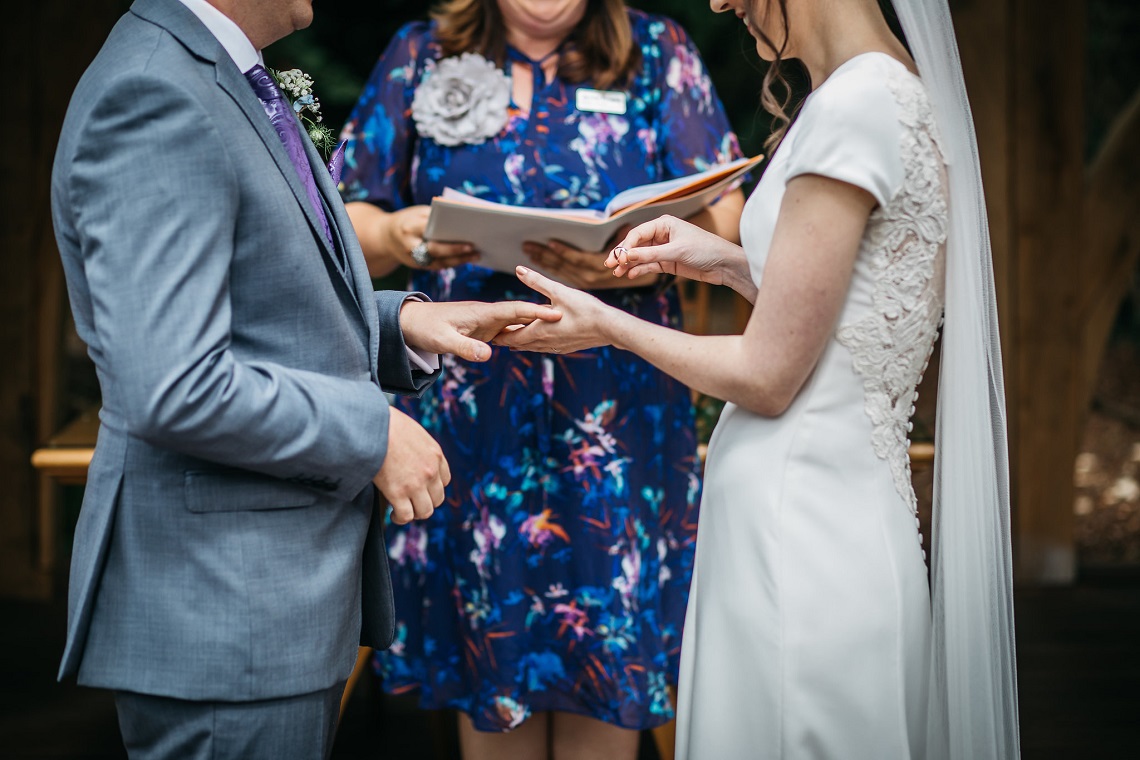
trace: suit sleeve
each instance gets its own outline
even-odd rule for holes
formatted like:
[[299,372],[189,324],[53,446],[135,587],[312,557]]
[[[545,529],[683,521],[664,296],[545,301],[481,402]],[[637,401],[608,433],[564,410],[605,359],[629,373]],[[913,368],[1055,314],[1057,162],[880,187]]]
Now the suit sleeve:
[[317,487],[349,500],[369,485],[386,454],[389,411],[383,392],[374,382],[345,379],[268,362],[238,359],[231,347],[230,273],[241,205],[239,184],[226,155],[227,143],[201,101],[169,80],[138,73],[110,83],[82,126],[66,189],[74,217],[92,302],[96,342],[91,351],[103,353],[101,364],[111,372],[114,397],[104,401],[122,414],[129,433],[159,447]]
[[419,397],[442,374],[439,370],[427,372],[413,366],[409,354],[411,350],[403,340],[399,319],[400,308],[407,299],[413,297],[423,301],[430,301],[423,293],[384,291],[377,291],[375,295],[378,315],[380,340],[378,356],[378,373],[380,382],[385,391]]

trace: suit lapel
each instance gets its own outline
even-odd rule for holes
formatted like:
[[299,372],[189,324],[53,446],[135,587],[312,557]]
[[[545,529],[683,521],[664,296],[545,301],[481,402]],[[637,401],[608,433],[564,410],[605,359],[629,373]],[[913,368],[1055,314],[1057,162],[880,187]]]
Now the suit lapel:
[[[330,259],[336,270],[340,269],[335,252],[326,238],[317,213],[310,202],[297,170],[290,159],[281,140],[265,112],[262,104],[253,91],[245,77],[228,58],[217,63],[216,70],[218,84],[235,102],[249,121],[266,147],[291,190],[303,212],[324,255]],[[308,139],[302,129],[302,142],[308,147]]]
[[307,138],[304,143],[320,196],[324,200],[330,229],[338,241],[352,275],[351,279],[357,304],[369,330],[372,361],[376,362],[378,355],[378,320],[371,278],[343,202],[327,168],[313,144]]
[[[303,139],[317,185],[329,211],[328,220],[334,235],[339,235],[348,262],[356,281],[353,286],[345,280],[335,252],[326,238],[315,209],[310,202],[299,175],[254,91],[217,39],[183,3],[166,0],[136,0],[131,7],[132,13],[165,29],[180,41],[196,57],[214,64],[217,83],[238,106],[267,149],[305,216],[322,253],[353,299],[367,326],[372,346],[371,354],[374,372],[377,353],[377,320],[375,316],[375,305],[370,289],[370,279],[351,228],[327,171],[307,137]],[[341,230],[348,230],[350,234],[341,234]]]

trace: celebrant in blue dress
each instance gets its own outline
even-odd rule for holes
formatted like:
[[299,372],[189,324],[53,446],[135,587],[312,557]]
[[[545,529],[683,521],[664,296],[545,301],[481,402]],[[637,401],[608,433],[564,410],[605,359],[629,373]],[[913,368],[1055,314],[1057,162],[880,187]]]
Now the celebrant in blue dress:
[[[465,757],[503,756],[547,740],[606,746],[609,758],[634,757],[638,731],[674,717],[666,685],[675,682],[697,525],[700,473],[690,391],[631,354],[608,348],[552,358],[502,351],[482,365],[445,357],[444,378],[421,398],[397,402],[438,438],[454,474],[445,504],[427,522],[389,527],[387,536],[397,610],[396,644],[375,661],[388,692],[417,692],[423,708],[457,708]],[[692,174],[740,157],[740,150],[699,54],[682,28],[665,18],[627,9],[621,1],[451,0],[428,21],[402,27],[381,57],[343,133],[348,145],[342,191],[374,277],[403,265],[413,268],[412,287],[437,300],[536,299],[515,277],[478,266],[478,253],[463,243],[423,242],[429,202],[448,187],[494,202],[545,208],[600,209],[623,189]],[[608,273],[602,255],[539,239],[523,248],[536,265],[645,319],[676,326],[681,317],[677,295],[667,279],[636,288]],[[735,189],[695,218],[695,222],[736,241],[743,193]]]

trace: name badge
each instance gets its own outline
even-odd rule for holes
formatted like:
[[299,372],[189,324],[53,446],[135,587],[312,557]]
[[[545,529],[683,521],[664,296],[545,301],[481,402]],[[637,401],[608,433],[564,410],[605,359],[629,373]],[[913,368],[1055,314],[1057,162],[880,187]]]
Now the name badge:
[[618,115],[624,115],[627,110],[627,96],[624,92],[616,91],[603,91],[585,88],[579,88],[576,93],[576,109],[585,112],[597,112]]

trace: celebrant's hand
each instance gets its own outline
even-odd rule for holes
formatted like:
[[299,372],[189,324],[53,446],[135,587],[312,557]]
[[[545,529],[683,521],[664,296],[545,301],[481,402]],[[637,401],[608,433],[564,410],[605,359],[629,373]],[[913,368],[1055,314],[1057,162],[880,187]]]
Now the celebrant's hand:
[[385,249],[401,263],[411,268],[438,270],[478,261],[479,255],[471,244],[462,242],[446,243],[435,241],[425,241],[423,237],[430,214],[430,206],[420,205],[399,210],[383,217],[386,235]]
[[685,221],[666,215],[631,229],[610,253],[605,262],[615,278],[637,279],[646,275],[669,274],[718,285],[727,285],[753,302],[756,289],[751,279],[746,258],[741,247]]
[[[544,243],[528,241],[523,244],[522,249],[536,267],[549,274],[558,277],[561,281],[583,290],[591,290],[634,287],[653,284],[649,281],[632,285],[613,276],[605,264],[606,253],[583,251],[555,240]],[[625,235],[624,229],[618,236]]]
[[550,299],[552,305],[563,316],[556,322],[536,321],[525,327],[505,331],[493,340],[495,344],[523,350],[551,353],[569,353],[612,343],[611,332],[623,318],[632,318],[628,314],[605,304],[595,297],[580,290],[560,284],[532,270],[520,266],[515,269],[520,281]]
[[413,520],[426,520],[443,501],[445,488],[452,479],[448,464],[439,445],[424,428],[398,409],[390,408],[387,451],[382,467],[374,477],[373,482],[392,508],[392,521],[397,524],[405,524]]
[[561,318],[560,312],[548,305],[511,301],[488,303],[470,301],[450,302],[422,302],[408,299],[404,302],[400,314],[400,322],[406,344],[411,347],[437,354],[450,353],[470,361],[486,361],[491,355],[490,341],[505,330],[521,328],[536,321],[553,322]]

